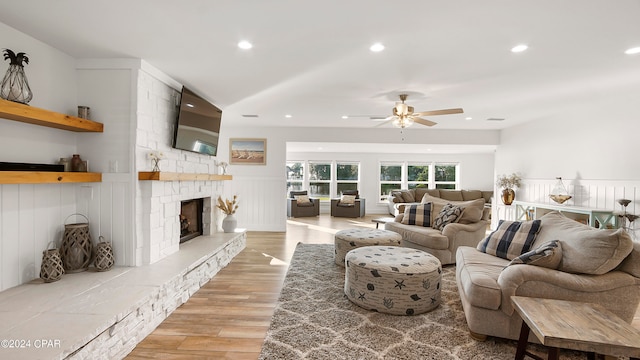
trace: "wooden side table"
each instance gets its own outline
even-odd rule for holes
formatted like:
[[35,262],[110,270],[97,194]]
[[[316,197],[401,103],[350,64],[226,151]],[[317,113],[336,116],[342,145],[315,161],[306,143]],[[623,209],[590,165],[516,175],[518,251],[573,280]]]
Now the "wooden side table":
[[512,296],[511,300],[517,313],[522,317],[523,321],[517,349],[515,359],[520,360],[527,355],[535,359],[542,359],[526,351],[530,329],[541,343],[549,348],[548,355],[548,360],[558,360],[558,348],[563,348],[588,352],[588,359],[595,359],[595,353],[619,356],[629,356],[631,360],[638,360],[640,356],[640,331],[618,317],[600,305],[596,304],[547,299]]

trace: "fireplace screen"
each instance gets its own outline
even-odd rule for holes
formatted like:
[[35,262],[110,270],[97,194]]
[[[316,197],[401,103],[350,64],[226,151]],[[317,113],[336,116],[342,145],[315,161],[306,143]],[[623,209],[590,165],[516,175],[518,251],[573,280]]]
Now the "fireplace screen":
[[180,225],[180,243],[182,243],[203,234],[203,224],[202,220],[203,214],[203,199],[193,199],[181,202]]

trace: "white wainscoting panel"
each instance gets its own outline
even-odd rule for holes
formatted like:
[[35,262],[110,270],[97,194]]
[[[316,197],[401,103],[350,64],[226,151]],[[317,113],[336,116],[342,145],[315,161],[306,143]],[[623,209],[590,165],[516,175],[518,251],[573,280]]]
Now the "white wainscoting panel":
[[225,186],[225,196],[230,197],[238,194],[239,206],[236,216],[238,222],[238,227],[245,228],[250,231],[286,231],[286,184],[281,177],[263,177],[259,178],[246,176],[234,176],[232,180]]

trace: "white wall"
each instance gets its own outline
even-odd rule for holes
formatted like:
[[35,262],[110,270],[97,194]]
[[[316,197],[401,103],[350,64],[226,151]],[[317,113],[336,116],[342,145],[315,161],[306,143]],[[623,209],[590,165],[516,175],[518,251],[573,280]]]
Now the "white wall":
[[[17,184],[15,185],[0,185],[0,290],[21,284],[39,276],[42,252],[50,241],[59,241],[62,235],[64,221],[71,214],[76,213],[76,201],[78,189],[74,184],[49,184],[41,185]],[[16,52],[26,52],[31,59],[24,69],[34,95],[30,105],[69,114],[77,114],[77,88],[75,66],[75,60],[67,55],[45,44],[0,23],[0,42],[3,48],[8,48]],[[0,119],[0,161],[15,162],[55,163],[60,157],[69,157],[77,151],[77,139],[81,134]],[[5,61],[0,64],[0,76],[4,76],[9,63]]]
[[496,174],[520,172],[524,179],[524,186],[517,191],[516,199],[527,201],[549,202],[548,196],[556,177],[562,177],[565,185],[574,197],[567,204],[615,210],[622,210],[615,200],[622,198],[634,200],[627,209],[634,214],[640,212],[640,170],[636,158],[640,152],[638,137],[640,133],[639,111],[632,113],[618,111],[622,104],[635,103],[640,111],[637,96],[640,92],[640,81],[632,86],[621,86],[585,99],[580,106],[568,108],[564,113],[550,114],[544,118],[502,131],[500,144],[496,153]]

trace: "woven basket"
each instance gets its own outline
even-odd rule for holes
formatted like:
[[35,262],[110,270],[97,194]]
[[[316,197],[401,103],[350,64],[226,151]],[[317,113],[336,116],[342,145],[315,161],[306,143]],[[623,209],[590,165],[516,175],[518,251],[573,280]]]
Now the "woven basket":
[[[71,273],[85,271],[91,262],[92,252],[92,244],[89,229],[88,218],[81,214],[72,214],[65,219],[65,229],[60,251],[65,271]],[[85,223],[66,224],[67,220],[73,215],[78,215],[83,217],[88,221]]]
[[113,250],[111,242],[105,242],[103,236],[99,236],[99,241],[96,246],[95,253],[95,257],[94,264],[98,272],[99,271],[106,271],[110,269],[114,265],[115,261]]
[[[60,280],[65,271],[63,267],[63,263],[60,255],[60,251],[55,246],[55,242],[51,241],[48,245],[47,248],[43,253],[43,257],[41,266],[40,277],[46,283],[54,282]],[[54,248],[50,249],[50,248],[52,243]]]

